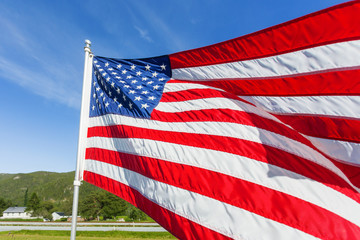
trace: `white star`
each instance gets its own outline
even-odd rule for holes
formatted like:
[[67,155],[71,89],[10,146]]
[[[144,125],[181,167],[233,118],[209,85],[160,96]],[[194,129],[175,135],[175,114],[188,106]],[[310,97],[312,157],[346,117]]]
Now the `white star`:
[[162,71],[163,70],[166,70],[166,65],[163,63],[161,66]]
[[153,100],[157,99],[153,96],[149,97],[148,96],[148,100]]
[[108,74],[105,72],[101,75],[104,76]]
[[109,82],[110,81],[110,77],[106,78],[106,81]]
[[130,86],[128,85],[124,85],[125,88],[130,88]]
[[100,100],[96,99],[96,103],[100,102],[98,101]]
[[130,94],[134,94],[136,92],[134,90],[130,90],[129,92]]
[[154,77],[157,77],[158,73],[156,72],[152,73],[153,78]]
[[93,97],[94,98],[96,98],[96,94],[94,92]]
[[101,109],[101,104],[98,105],[99,109]]
[[126,96],[124,94],[123,97],[124,101],[126,101]]
[[147,84],[152,84],[153,82],[154,81],[151,81],[147,82]]
[[117,75],[117,72],[111,72],[112,75]]
[[95,110],[95,106],[93,104],[92,109],[93,110]]
[[96,86],[96,82],[94,80],[93,86],[95,87]]
[[125,78],[130,79],[133,77],[130,75],[129,75]]
[[145,90],[146,91],[142,91],[142,94],[148,94],[149,92]]
[[156,90],[161,86],[158,85],[154,85],[156,86],[153,86],[154,91],[156,88]]
[[113,81],[111,84],[112,89],[113,87],[114,89],[115,84]]
[[122,78],[119,76],[115,76],[115,78],[120,79]]
[[95,65],[98,61],[96,60],[94,61]]
[[146,81],[148,78],[147,77],[143,77],[142,80],[142,81]]
[[134,64],[131,66],[131,70],[135,70],[136,66]]
[[139,71],[135,73],[137,74],[135,75],[140,76],[142,74],[141,71]]
[[103,103],[106,99],[106,98],[104,95],[103,99]]
[[107,101],[105,104],[105,107],[108,107],[109,105],[109,103]]
[[114,69],[112,68],[108,68],[108,71],[112,71]]
[[112,95],[111,90],[110,92],[109,90],[108,94],[111,98]]
[[105,66],[108,67],[109,65],[108,61],[106,64],[105,62]]
[[136,96],[135,99],[135,101],[141,101],[143,99],[139,96]]
[[100,94],[100,96],[101,98],[104,94],[102,91]]
[[115,103],[116,101],[117,103],[117,98],[116,97],[113,99]]
[[118,87],[117,90],[116,90],[119,95],[120,93],[120,89]]
[[135,88],[137,89],[142,89],[144,87],[140,85]]
[[132,84],[137,83],[137,80],[132,80],[131,82]]
[[122,66],[123,65],[119,64],[118,63],[117,68],[121,68]]
[[122,74],[126,74],[127,70],[123,69],[125,70],[122,70]]
[[121,108],[123,106],[120,102],[120,104],[118,104],[118,108]]
[[164,81],[166,79],[164,78],[160,78],[159,81]]
[[99,69],[99,72],[105,71],[103,69]]
[[133,105],[130,101],[129,106],[129,108],[132,109],[132,105]]
[[141,104],[141,108],[145,108],[145,109],[150,106],[146,103],[145,104]]
[[126,82],[122,80],[119,80],[119,82],[125,84]]
[[97,64],[96,67],[100,68],[99,67],[101,66]]
[[145,67],[146,70],[149,71],[150,71],[150,65],[147,64]]

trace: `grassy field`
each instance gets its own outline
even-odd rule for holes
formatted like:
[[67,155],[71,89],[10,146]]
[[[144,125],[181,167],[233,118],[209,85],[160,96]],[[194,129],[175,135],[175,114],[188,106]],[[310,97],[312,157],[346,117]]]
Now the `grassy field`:
[[[170,239],[177,239],[170,234],[166,232],[131,232],[113,231],[101,232],[103,231],[96,232],[78,231],[76,239],[79,240],[115,240],[113,239],[142,240],[147,239],[147,240]],[[0,240],[55,240],[70,240],[70,231],[50,231],[20,230],[22,231],[4,232],[0,232]]]

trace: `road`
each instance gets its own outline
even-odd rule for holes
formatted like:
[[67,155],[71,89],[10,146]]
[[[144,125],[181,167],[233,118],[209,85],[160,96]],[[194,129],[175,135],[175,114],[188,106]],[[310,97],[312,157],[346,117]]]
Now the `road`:
[[[166,232],[166,230],[155,223],[78,223],[77,231],[126,231],[149,232]],[[54,230],[71,231],[71,223],[57,222],[0,222],[0,232],[7,231],[32,230]]]
[[[80,226],[97,226],[95,225],[104,226],[152,226],[159,226],[159,224],[155,223],[146,223],[118,222],[104,222],[106,223],[100,222],[78,222],[77,225]],[[5,222],[0,222],[0,226],[3,225],[42,225],[47,226],[54,225],[63,226],[67,226],[67,225],[71,226],[71,222],[11,222],[7,221]]]

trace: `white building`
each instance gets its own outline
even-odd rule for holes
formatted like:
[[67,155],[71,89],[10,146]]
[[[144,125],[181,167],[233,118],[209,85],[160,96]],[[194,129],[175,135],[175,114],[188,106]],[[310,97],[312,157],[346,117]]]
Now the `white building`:
[[17,218],[24,219],[29,219],[31,218],[31,214],[25,211],[26,209],[26,207],[10,207],[3,212],[3,217],[0,218],[6,219],[13,218],[13,219]]
[[56,221],[61,219],[62,218],[68,218],[68,216],[64,216],[66,215],[62,212],[53,212],[52,215],[53,221]]

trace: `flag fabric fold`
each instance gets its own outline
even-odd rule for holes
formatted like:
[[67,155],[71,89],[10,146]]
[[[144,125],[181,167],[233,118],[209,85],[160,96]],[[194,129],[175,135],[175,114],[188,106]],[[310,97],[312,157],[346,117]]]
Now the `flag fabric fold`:
[[179,239],[357,239],[360,235],[360,30],[360,1],[351,1],[261,31],[214,45],[158,57],[142,59],[120,59],[94,56],[89,125],[84,169],[84,180],[115,194],[141,209]]

